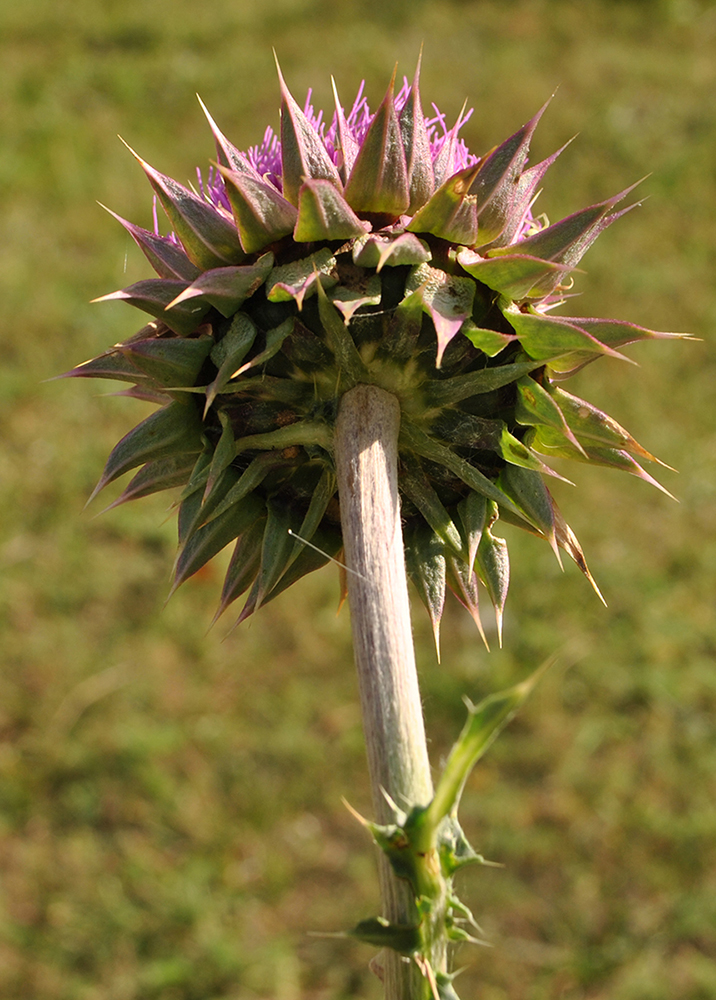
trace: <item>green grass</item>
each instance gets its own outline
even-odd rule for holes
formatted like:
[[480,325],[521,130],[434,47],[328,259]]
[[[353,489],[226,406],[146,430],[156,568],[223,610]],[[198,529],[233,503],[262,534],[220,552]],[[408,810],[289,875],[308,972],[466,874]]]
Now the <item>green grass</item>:
[[652,344],[630,349],[639,369],[607,360],[580,373],[573,387],[615,416],[681,475],[661,473],[679,505],[632,478],[577,467],[559,497],[610,605],[603,610],[573,566],[562,574],[545,546],[512,531],[513,572],[504,650],[485,654],[471,624],[456,605],[446,613],[442,667],[435,664],[428,623],[416,606],[415,629],[433,762],[438,765],[462,724],[462,694],[474,699],[521,678],[556,650],[563,658],[474,774],[464,798],[463,822],[478,849],[507,867],[467,872],[461,887],[495,948],[459,952],[464,1000],[711,1000],[716,994],[716,520],[713,316],[716,306],[715,120],[716,6],[699,2],[572,3],[542,0],[330,3],[326,0],[218,1],[212,4],[10,1],[0,14],[3,141],[0,151],[0,324],[3,354],[0,381],[0,996],[9,1000],[330,1000],[381,995],[367,967],[371,949],[307,932],[347,928],[378,906],[374,851],[339,799],[370,812],[347,611],[336,617],[338,583],[331,569],[309,578],[228,637],[222,625],[207,634],[222,580],[219,567],[189,581],[165,607],[175,530],[162,496],[96,518],[81,511],[111,446],[136,420],[142,406],[86,384],[42,382],[132,332],[140,318],[120,305],[91,306],[88,300],[148,275],[141,257],[96,200],[146,226],[152,202],[142,173],[115,138],[117,131],[156,167],[183,180],[214,155],[195,90],[237,146],[256,142],[278,113],[271,44],[296,95],[313,85],[317,102],[329,107],[331,71],[347,96],[363,76],[375,104],[397,58],[408,75],[424,39],[423,95],[456,116],[466,95],[476,110],[464,133],[472,149],[485,151],[512,132],[558,87],[535,141],[535,160],[581,132],[549,174],[539,206],[553,218],[613,194],[649,171],[645,204],[604,235],[584,260],[579,311],[696,333],[704,343]]

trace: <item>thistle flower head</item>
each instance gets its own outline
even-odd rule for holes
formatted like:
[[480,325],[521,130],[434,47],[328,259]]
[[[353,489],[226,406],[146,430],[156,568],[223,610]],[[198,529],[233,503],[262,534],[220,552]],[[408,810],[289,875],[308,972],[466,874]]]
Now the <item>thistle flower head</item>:
[[472,112],[461,112],[452,126],[439,110],[424,114],[417,75],[395,92],[394,78],[375,113],[370,110],[362,84],[348,112],[335,92],[335,109],[326,115],[294,100],[280,72],[281,133],[267,129],[260,143],[241,153],[205,112],[216,143],[216,160],[194,189],[183,186],[137,157],[170,224],[167,236],[118,218],[140,247],[158,275],[101,298],[124,300],[153,317],[139,333],[68,374],[129,381],[128,394],[160,405],[114,447],[97,489],[138,468],[116,503],[181,486],[176,587],[227,545],[236,544],[223,587],[220,611],[248,591],[239,621],[340,551],[342,544],[333,455],[333,424],[341,395],[358,383],[375,384],[393,393],[401,403],[400,484],[408,570],[438,632],[447,587],[470,610],[480,630],[478,583],[484,586],[501,621],[509,579],[507,545],[494,529],[500,518],[545,538],[557,555],[566,550],[591,582],[583,552],[546,486],[552,457],[617,467],[655,484],[640,462],[655,460],[613,418],[561,388],[562,381],[599,356],[622,357],[620,347],[633,341],[666,336],[623,321],[550,315],[572,280],[570,275],[597,236],[634,205],[619,208],[630,189],[550,225],[531,211],[545,172],[562,150],[529,167],[529,144],[544,108],[512,136],[482,157],[470,152],[459,133]]

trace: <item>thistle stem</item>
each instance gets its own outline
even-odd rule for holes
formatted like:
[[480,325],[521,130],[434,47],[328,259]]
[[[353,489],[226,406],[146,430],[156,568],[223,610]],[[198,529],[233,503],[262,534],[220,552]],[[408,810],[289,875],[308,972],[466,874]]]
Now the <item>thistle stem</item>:
[[[400,405],[394,396],[378,387],[360,384],[345,394],[341,401],[336,424],[334,444],[346,564],[352,571],[347,576],[355,661],[357,666],[375,818],[381,824],[395,821],[385,793],[400,806],[429,804],[433,793],[412,638],[397,481]],[[416,1000],[431,996],[430,986],[414,964],[387,950],[382,964],[386,1000]],[[395,877],[384,855],[380,855],[380,883],[385,918],[394,923],[408,924],[417,922],[414,898],[409,883]]]

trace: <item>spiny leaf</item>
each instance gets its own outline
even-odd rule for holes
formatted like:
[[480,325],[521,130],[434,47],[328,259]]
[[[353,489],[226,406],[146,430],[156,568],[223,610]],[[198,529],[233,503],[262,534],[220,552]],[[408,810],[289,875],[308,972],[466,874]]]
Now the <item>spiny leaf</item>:
[[237,538],[236,542],[223,584],[220,605],[214,617],[212,624],[216,622],[230,604],[243,594],[255,580],[259,570],[264,531],[266,521],[265,517],[260,517]]
[[591,404],[555,386],[551,390],[550,397],[559,408],[567,427],[568,433],[560,427],[567,438],[579,451],[585,452],[573,434],[602,445],[625,450],[642,458],[664,465],[639,444],[617,421]]
[[461,267],[479,281],[496,291],[513,300],[528,298],[539,280],[551,276],[558,279],[572,270],[568,265],[547,261],[522,253],[515,253],[501,257],[483,257],[477,252],[467,247],[460,250],[457,255],[457,260]]
[[397,217],[406,212],[410,203],[409,181],[402,139],[394,104],[394,74],[384,99],[374,116],[364,138],[345,188],[345,198],[356,212],[374,213]]
[[401,458],[400,488],[416,507],[436,534],[455,552],[459,554],[463,552],[462,540],[459,531],[435,491],[417,458],[406,452]]
[[484,328],[478,327],[472,320],[467,319],[461,329],[461,333],[468,338],[473,345],[488,356],[493,357],[500,353],[508,344],[514,340],[515,336]]
[[370,224],[359,219],[341,193],[331,181],[318,179],[311,179],[305,181],[300,187],[298,195],[298,216],[293,235],[296,242],[307,242],[350,239],[363,234],[370,229]]
[[508,546],[506,540],[499,536],[494,536],[489,528],[485,528],[477,550],[477,558],[479,574],[487,589],[494,607],[500,649],[502,645],[502,628],[504,608],[509,587],[510,572]]
[[445,406],[458,403],[469,397],[493,391],[511,383],[542,365],[540,361],[526,361],[494,366],[443,380],[430,383],[426,388],[427,401],[429,406]]
[[299,530],[303,516],[278,497],[268,499],[266,504],[267,510],[267,519],[263,539],[260,569],[257,580],[258,590],[256,597],[256,608],[260,607],[265,596],[272,591],[290,564],[294,543],[291,533]]
[[234,146],[219,129],[203,102],[197,93],[197,98],[206,117],[215,139],[219,164],[241,174],[248,174],[258,179],[259,175],[249,163],[245,155]]
[[369,381],[368,372],[355,344],[342,318],[335,307],[328,299],[320,281],[317,285],[319,314],[326,341],[336,360],[340,374],[345,386],[349,388],[361,381]]
[[419,81],[421,61],[419,57],[412,85],[405,104],[400,112],[399,123],[405,155],[410,201],[407,212],[413,214],[430,199],[433,193],[435,185],[431,149],[420,98]]
[[360,236],[353,245],[352,253],[353,261],[358,267],[375,268],[378,272],[385,266],[413,265],[427,262],[432,259],[432,254],[426,242],[420,239],[413,233],[405,232],[394,234],[380,232]]
[[488,505],[488,500],[482,495],[471,490],[467,497],[458,504],[458,509],[467,545],[467,566],[470,571],[474,570],[475,559],[480,541],[486,524]]
[[489,646],[482,623],[479,608],[479,599],[477,575],[470,569],[464,559],[447,553],[447,584],[460,602],[470,614],[474,621],[485,647],[489,651]]
[[245,257],[233,223],[217,209],[171,178],[157,171],[128,147],[143,168],[189,258],[201,271],[229,264],[240,263]]
[[207,387],[204,417],[216,397],[223,389],[233,376],[252,347],[258,331],[254,323],[247,314],[239,312],[233,318],[229,329],[221,340],[216,344],[211,353],[211,359],[218,368],[217,374],[213,382]]
[[186,538],[177,559],[172,594],[182,583],[196,572],[228,544],[248,529],[265,511],[264,500],[255,494],[250,494],[241,501],[235,504],[222,515],[190,532]]
[[[407,420],[402,421],[400,431],[401,439],[418,454],[447,468],[474,490],[519,516],[523,514],[521,510],[500,487],[481,473],[468,462]],[[518,469],[514,466],[507,466],[512,469]],[[519,469],[520,473],[528,471]]]
[[306,543],[311,541],[319,527],[329,504],[335,495],[337,488],[337,482],[335,473],[330,467],[324,467],[319,480],[312,492],[309,507],[301,523],[294,542],[294,546],[289,561],[289,566],[305,549]]
[[335,272],[336,258],[328,248],[323,248],[307,258],[274,268],[266,283],[266,293],[269,301],[276,302],[295,300],[300,311],[302,307],[304,299],[315,294],[318,283],[324,289],[332,287],[338,283],[338,278]]
[[593,444],[584,439],[582,449],[577,451],[561,434],[551,428],[541,426],[536,428],[531,442],[534,448],[546,456],[568,458],[588,463],[606,466],[628,472],[654,486],[670,498],[675,499],[672,494],[653,477],[643,469],[627,450]]
[[375,274],[370,276],[361,288],[349,288],[339,285],[329,290],[327,297],[342,314],[345,326],[349,324],[355,312],[366,305],[380,305],[382,293],[382,286],[380,276]]
[[196,454],[191,452],[149,462],[142,467],[139,472],[135,475],[119,497],[104,510],[107,511],[127,502],[133,500],[148,496],[158,492],[182,485],[187,481],[196,462]]
[[468,278],[454,277],[425,263],[415,267],[411,272],[406,283],[406,292],[419,291],[422,297],[423,307],[430,316],[434,324],[437,338],[437,348],[436,367],[440,368],[443,353],[451,340],[459,331],[465,320],[471,315],[475,293],[475,283]]
[[483,159],[469,192],[475,197],[480,230],[480,242],[484,244],[494,241],[503,231],[513,213],[518,189],[517,182],[527,161],[531,139],[539,121],[548,105],[547,101],[532,119]]
[[263,284],[274,265],[274,256],[270,252],[265,254],[253,265],[217,268],[205,272],[196,279],[169,304],[168,308],[173,309],[180,304],[197,298],[207,302],[215,308],[226,318],[233,316],[246,299],[250,298],[259,287]]
[[209,335],[191,339],[178,337],[161,338],[133,341],[121,350],[125,357],[156,384],[160,386],[192,386],[213,345],[213,340]]
[[[235,482],[225,492],[222,497],[216,497],[217,501],[214,509],[207,512],[206,522],[222,515],[234,505],[256,490],[270,472],[282,463],[279,455],[271,452],[265,452],[256,456],[243,471]],[[234,454],[237,448],[234,441]]]
[[440,623],[444,606],[446,586],[446,563],[443,542],[433,530],[424,522],[415,525],[406,539],[405,552],[407,572],[428,612],[432,625],[438,663],[440,661]]
[[192,401],[187,404],[175,401],[150,415],[120,440],[109,456],[102,476],[91,496],[88,503],[108,484],[130,470],[148,462],[181,454],[198,453],[202,447],[201,437],[202,427],[198,412]]
[[531,206],[538,193],[538,187],[547,171],[572,141],[570,138],[562,147],[545,159],[522,173],[516,181],[508,216],[506,223],[499,235],[491,242],[485,245],[479,239],[480,249],[484,254],[491,249],[506,247],[516,241],[528,221],[528,214]]
[[455,156],[457,148],[458,134],[462,126],[470,115],[465,116],[467,101],[465,101],[462,108],[452,129],[444,136],[442,144],[433,162],[434,177],[436,185],[440,186],[455,173]]
[[628,361],[626,357],[600,341],[588,331],[575,324],[573,320],[557,317],[548,317],[533,311],[523,312],[513,305],[503,307],[503,313],[515,331],[524,351],[536,360],[553,362],[559,356],[578,352],[596,355],[605,355]]
[[[264,595],[261,605],[266,605],[303,576],[320,568],[337,555],[342,546],[342,538],[339,529],[322,525],[314,536],[315,548],[304,546],[304,549],[281,577],[270,593]],[[254,584],[238,619],[235,624],[239,625],[257,610],[258,578]]]
[[237,172],[226,167],[219,166],[242,246],[246,254],[251,254],[261,250],[291,233],[296,223],[297,213],[296,208],[269,183],[250,174]]
[[570,427],[560,406],[557,391],[553,389],[549,392],[533,379],[527,376],[517,381],[517,397],[515,409],[515,417],[520,424],[531,426],[537,426],[543,424],[560,430],[564,435],[578,450],[582,450],[578,441]]
[[180,336],[185,336],[194,332],[209,309],[209,303],[183,303],[176,308],[167,311],[167,308],[188,285],[185,281],[158,278],[140,281],[118,291],[96,298],[92,302],[123,301],[160,319],[168,327]]
[[339,172],[344,183],[350,174],[360,147],[346,121],[344,112],[339,99],[334,78],[331,77],[336,113],[338,140],[338,147],[340,151],[342,161],[339,166]]
[[171,238],[162,236],[144,229],[126,220],[105,206],[99,204],[120,223],[132,237],[142,251],[153,268],[161,278],[174,279],[191,282],[201,273],[199,268],[192,262],[181,247]]
[[288,90],[276,58],[276,64],[282,96],[281,119],[281,150],[283,193],[285,198],[295,206],[299,205],[299,190],[305,179],[323,179],[332,183],[340,190],[342,186],[339,174],[328,154],[319,135],[300,108]]
[[519,513],[536,526],[548,540],[561,566],[561,560],[555,536],[554,504],[550,493],[538,472],[509,464],[503,468],[498,479],[499,486],[517,505]]
[[478,170],[478,166],[471,166],[449,176],[428,201],[414,216],[408,226],[409,231],[416,233],[431,233],[438,237],[463,246],[469,246],[477,242],[478,230],[477,208],[475,198],[467,193]]

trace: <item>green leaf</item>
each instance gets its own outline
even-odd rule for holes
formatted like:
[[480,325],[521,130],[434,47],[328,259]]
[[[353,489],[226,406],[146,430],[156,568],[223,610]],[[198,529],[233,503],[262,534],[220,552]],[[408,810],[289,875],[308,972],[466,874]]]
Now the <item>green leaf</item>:
[[447,559],[447,583],[455,596],[470,614],[477,628],[485,647],[489,651],[489,645],[483,627],[479,610],[479,604],[478,581],[477,576],[464,559],[450,554]]
[[356,311],[366,305],[379,305],[382,297],[382,285],[380,276],[376,274],[370,276],[366,282],[362,283],[362,287],[353,289],[338,285],[329,290],[327,297],[340,312],[343,317],[344,324],[348,325]]
[[[337,555],[343,545],[340,529],[321,526],[312,538],[318,549],[305,546],[304,549],[281,577],[272,590],[263,596],[262,606],[264,606],[283,592],[299,579],[325,565],[329,560]],[[238,619],[236,625],[242,624],[257,608],[258,578],[254,584]]]
[[539,121],[548,105],[549,100],[532,119],[483,159],[470,191],[476,200],[480,230],[480,242],[484,245],[498,238],[510,220],[515,208],[515,201],[518,194],[518,180],[527,161],[531,139]]
[[552,476],[566,482],[570,482],[553,470],[539,459],[525,444],[510,433],[504,425],[497,448],[498,453],[506,462]]
[[483,495],[471,491],[466,498],[458,504],[458,510],[467,544],[467,566],[470,571],[474,570],[475,559],[480,541],[486,524],[488,506],[488,502]]
[[329,504],[337,492],[337,482],[335,473],[330,467],[324,467],[319,480],[312,493],[308,509],[301,523],[297,533],[300,537],[295,540],[289,563],[293,563],[305,549],[305,542],[310,542],[320,525]]
[[252,368],[256,368],[264,364],[276,355],[280,350],[285,340],[293,332],[295,321],[294,317],[290,317],[278,326],[267,331],[265,336],[266,342],[264,349],[233,372],[229,378],[235,378]]
[[515,337],[511,335],[488,329],[478,327],[472,320],[467,319],[461,329],[462,334],[467,337],[474,346],[488,356],[493,357],[500,353]]
[[175,456],[201,452],[202,446],[202,425],[196,406],[191,402],[173,402],[150,415],[120,440],[111,452],[100,480],[90,498],[88,503],[108,484],[132,469],[151,461]]
[[[453,452],[446,446],[432,438],[405,418],[401,423],[400,434],[401,443],[408,448],[412,448],[420,456],[444,466],[475,491],[520,516],[522,512],[504,491],[465,460]],[[518,468],[509,465],[508,468]],[[527,470],[517,470],[522,472]]]
[[406,453],[401,456],[401,467],[399,477],[399,485],[401,490],[412,502],[433,530],[444,542],[458,554],[463,552],[462,538],[456,526],[432,486],[419,461],[415,456]]
[[533,379],[525,376],[517,382],[517,396],[515,410],[516,420],[523,425],[532,426],[545,425],[559,430],[578,450],[582,450],[580,444],[569,426],[558,400],[557,391],[552,388],[549,392]]
[[547,427],[539,427],[535,429],[531,443],[535,449],[549,457],[569,458],[577,461],[606,466],[627,472],[654,486],[670,498],[675,499],[672,494],[653,477],[643,469],[627,450],[597,445],[584,439],[582,448],[577,451],[559,432]]
[[273,590],[290,565],[295,540],[289,532],[298,532],[302,521],[302,515],[277,496],[268,500],[266,504],[268,515],[264,533],[256,599],[256,608],[260,607],[265,596]]
[[344,391],[357,383],[370,380],[366,367],[343,319],[335,307],[328,299],[322,286],[318,285],[318,300],[319,314],[327,345],[333,353],[345,387]]
[[435,795],[427,810],[425,825],[436,830],[443,818],[454,814],[458,806],[466,781],[475,765],[484,754],[502,730],[514,716],[552,661],[548,661],[524,681],[504,691],[488,696],[476,706],[467,701],[468,718],[461,734],[452,749],[436,788]]
[[260,564],[266,518],[260,517],[236,539],[236,543],[223,584],[220,605],[213,622],[215,622],[231,603],[244,593],[255,580],[258,574]]
[[588,355],[605,355],[624,360],[630,360],[608,346],[600,342],[586,330],[579,327],[572,321],[554,317],[549,317],[533,312],[523,312],[514,306],[503,308],[503,313],[515,331],[523,349],[530,357],[542,361],[549,361],[554,368],[553,359],[576,352]]
[[[278,466],[284,463],[280,456],[273,452],[263,452],[254,458],[222,497],[215,496],[215,506],[206,517],[207,522],[217,517],[221,516],[235,504],[241,501],[259,487],[267,475]],[[235,442],[233,449],[235,455],[236,449]]]
[[564,434],[576,448],[584,454],[584,450],[574,435],[590,442],[627,451],[649,461],[660,462],[647,451],[615,420],[589,403],[555,386],[551,391],[551,397],[559,408],[568,427],[569,434]]

